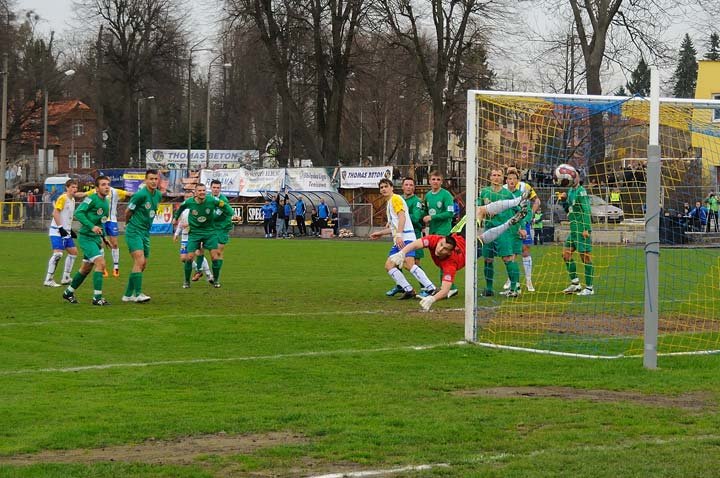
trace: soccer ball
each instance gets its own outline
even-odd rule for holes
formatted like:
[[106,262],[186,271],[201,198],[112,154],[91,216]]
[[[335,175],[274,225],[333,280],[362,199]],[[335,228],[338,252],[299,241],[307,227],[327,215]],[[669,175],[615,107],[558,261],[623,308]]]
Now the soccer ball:
[[568,164],[561,164],[555,169],[554,173],[556,184],[562,187],[568,187],[574,184],[579,175],[576,169],[572,166]]

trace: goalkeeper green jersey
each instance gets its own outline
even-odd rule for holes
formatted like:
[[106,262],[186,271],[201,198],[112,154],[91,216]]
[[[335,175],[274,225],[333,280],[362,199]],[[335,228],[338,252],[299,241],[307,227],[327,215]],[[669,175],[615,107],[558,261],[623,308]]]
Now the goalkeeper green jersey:
[[85,197],[85,198],[75,212],[75,218],[82,224],[78,234],[86,235],[98,238],[98,234],[92,229],[97,226],[103,228],[105,223],[108,219],[109,215],[110,205],[107,197],[101,198],[97,193],[93,193]]

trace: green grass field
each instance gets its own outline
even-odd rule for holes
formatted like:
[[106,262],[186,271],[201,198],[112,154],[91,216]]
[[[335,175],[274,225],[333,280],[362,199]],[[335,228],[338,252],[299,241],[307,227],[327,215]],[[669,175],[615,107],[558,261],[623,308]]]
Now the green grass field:
[[[233,239],[227,252],[220,290],[199,282],[184,291],[176,244],[166,237],[154,237],[151,261],[144,279],[144,292],[154,297],[149,304],[121,304],[130,261],[123,253],[121,279],[107,278],[105,291],[112,307],[91,307],[89,282],[78,291],[79,305],[63,303],[60,290],[40,286],[50,249],[45,234],[2,232],[0,238],[2,308],[0,318],[0,477],[100,477],[355,476],[603,476],[713,476],[720,467],[719,356],[661,357],[658,371],[643,370],[641,359],[586,360],[493,350],[457,342],[464,337],[460,298],[443,301],[429,314],[418,313],[417,301],[397,301],[383,296],[391,284],[382,267],[389,243],[354,241]],[[557,250],[537,248],[538,265]],[[377,471],[377,475],[351,473]]]

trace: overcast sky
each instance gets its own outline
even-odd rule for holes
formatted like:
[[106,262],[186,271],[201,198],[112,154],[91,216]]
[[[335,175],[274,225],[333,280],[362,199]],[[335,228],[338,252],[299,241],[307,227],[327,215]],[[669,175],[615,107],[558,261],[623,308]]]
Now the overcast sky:
[[[38,28],[47,33],[53,29],[59,36],[70,29],[75,18],[73,14],[73,0],[16,0],[16,10],[26,11],[31,10],[35,11],[41,18]],[[518,61],[518,55],[504,53],[491,55],[491,66],[498,74],[499,83],[507,83],[510,77],[520,81],[514,86],[522,88],[522,76],[533,81],[535,74],[528,65]],[[193,21],[193,24],[206,30],[205,37],[213,36],[214,24],[207,19],[217,19],[217,3],[213,0],[185,0],[192,8],[192,16],[191,21],[195,19],[203,19],[203,21]],[[671,45],[676,44],[679,49],[679,39],[674,39],[689,30],[700,58],[705,50],[704,43],[709,33],[705,31],[700,39],[697,30],[676,24],[669,30],[674,30],[675,34],[670,41]],[[615,90],[627,80],[619,70],[609,74],[604,84],[604,89],[609,92]],[[661,70],[661,75],[666,81],[672,74],[672,70]],[[508,62],[508,57],[516,60]],[[203,37],[201,32],[197,38]],[[534,14],[531,16],[542,17]],[[505,85],[497,85],[501,88]]]

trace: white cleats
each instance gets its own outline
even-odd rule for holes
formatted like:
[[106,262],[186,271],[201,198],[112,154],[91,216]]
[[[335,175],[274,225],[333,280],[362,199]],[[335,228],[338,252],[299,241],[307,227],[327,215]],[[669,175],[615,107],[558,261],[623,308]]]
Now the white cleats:
[[565,294],[574,294],[579,292],[583,289],[579,282],[573,282],[566,288],[562,291]]
[[576,295],[581,296],[589,296],[594,295],[594,289],[591,287],[585,287],[585,288],[576,294]]
[[146,295],[142,293],[139,293],[135,298],[135,302],[140,303],[145,303],[151,300],[151,297]]
[[53,279],[49,279],[44,281],[43,284],[46,287],[52,287],[54,288],[61,287],[61,285],[56,283]]

